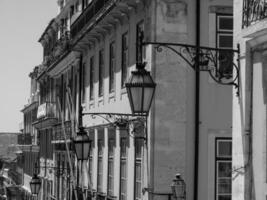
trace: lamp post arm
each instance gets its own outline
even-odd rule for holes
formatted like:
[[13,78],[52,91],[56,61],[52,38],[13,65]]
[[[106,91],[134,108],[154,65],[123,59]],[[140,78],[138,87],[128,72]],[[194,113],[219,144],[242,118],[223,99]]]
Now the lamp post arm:
[[[237,90],[236,94],[239,96],[239,72],[240,68],[239,59],[240,55],[239,44],[237,49],[223,48],[215,48],[211,47],[199,46],[192,45],[179,43],[171,43],[143,41],[141,42],[139,41],[144,40],[140,37],[137,44],[141,46],[141,47],[150,45],[155,46],[156,51],[160,53],[165,48],[170,50],[183,60],[192,68],[195,70],[208,72],[212,79],[219,84],[224,85],[233,85]],[[139,53],[138,51],[139,57],[142,52],[141,48],[139,46]],[[234,62],[234,57],[236,57],[236,62]],[[141,61],[139,60],[136,62],[138,63]]]

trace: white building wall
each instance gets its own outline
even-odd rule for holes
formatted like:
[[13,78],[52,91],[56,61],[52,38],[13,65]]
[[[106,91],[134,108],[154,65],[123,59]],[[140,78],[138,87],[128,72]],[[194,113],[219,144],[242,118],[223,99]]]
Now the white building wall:
[[248,200],[258,199],[261,200],[266,199],[266,92],[266,77],[265,79],[266,57],[265,48],[267,40],[266,35],[266,20],[261,20],[256,22],[247,27],[242,28],[242,17],[243,1],[236,1],[234,3],[234,17],[235,21],[234,25],[235,29],[235,44],[239,43],[241,52],[240,63],[240,98],[233,98],[233,183],[233,198],[239,200],[243,199]]

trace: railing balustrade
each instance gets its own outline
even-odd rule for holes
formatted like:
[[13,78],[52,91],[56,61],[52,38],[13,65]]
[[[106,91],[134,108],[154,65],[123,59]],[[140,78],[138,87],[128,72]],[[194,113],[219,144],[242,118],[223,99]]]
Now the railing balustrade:
[[[56,125],[55,125],[54,129],[53,140],[56,141],[60,141],[65,140],[64,134],[63,132],[62,125],[61,123]],[[70,139],[71,137],[71,123],[72,122],[69,121],[65,122],[65,131],[67,139]]]
[[256,22],[263,19],[267,18],[267,0],[243,0],[243,11],[242,28],[247,27]]
[[99,11],[100,11],[113,0],[98,0],[96,1],[95,1],[91,4],[85,9],[71,26],[71,35],[72,39],[76,37],[76,36],[86,25],[87,24],[91,22],[91,19],[97,15]]

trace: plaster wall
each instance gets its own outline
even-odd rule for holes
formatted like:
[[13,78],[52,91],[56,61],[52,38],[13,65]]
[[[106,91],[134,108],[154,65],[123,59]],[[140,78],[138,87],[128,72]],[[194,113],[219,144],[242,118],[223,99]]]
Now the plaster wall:
[[[153,52],[152,59],[157,86],[157,91],[155,101],[154,113],[155,119],[153,130],[154,136],[154,145],[152,149],[154,156],[153,164],[154,168],[154,175],[151,181],[155,192],[170,192],[170,187],[171,181],[176,173],[181,173],[187,184],[187,199],[193,199],[194,187],[194,124],[195,112],[194,108],[195,104],[195,74],[191,67],[186,65],[183,60],[169,50],[164,49],[161,53]],[[199,157],[199,165],[198,172],[199,176],[198,193],[198,199],[214,199],[214,192],[215,188],[214,184],[215,174],[214,168],[215,164],[215,137],[231,137],[232,86],[221,86],[211,80],[207,73],[201,71],[200,84],[200,140],[198,153]],[[151,30],[157,30],[151,33],[151,40],[162,42],[170,42],[190,44],[195,44],[195,28],[192,24],[196,24],[195,17],[195,1],[180,1],[178,2],[158,0],[155,4],[151,4],[153,9],[151,25]],[[216,24],[216,12],[222,11],[226,14],[232,14],[232,1],[203,1],[201,3],[201,17],[200,15],[201,27],[200,38],[202,46],[216,47],[216,42],[215,32]],[[159,199],[163,197],[155,195],[155,199]],[[172,15],[168,13],[176,13]],[[168,94],[166,97],[166,90]]]
[[247,27],[242,27],[242,10],[243,6],[242,1],[235,0],[234,3],[234,44],[240,43],[240,97],[233,99],[233,182],[232,184],[233,198],[239,200],[266,199],[266,114],[266,83],[265,79],[266,57],[265,48],[267,39],[266,36],[266,20],[259,21]]

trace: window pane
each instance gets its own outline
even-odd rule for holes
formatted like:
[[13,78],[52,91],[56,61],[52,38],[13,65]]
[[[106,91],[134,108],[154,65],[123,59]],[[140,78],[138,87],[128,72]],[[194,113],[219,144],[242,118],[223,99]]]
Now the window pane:
[[231,170],[232,165],[231,167],[231,162],[219,162],[218,165],[218,177],[231,177],[231,173],[232,169]]
[[115,74],[115,42],[112,42],[110,45],[110,61],[109,66],[110,64],[109,69],[109,91],[112,92],[114,91],[114,84],[115,78],[114,80]]
[[121,84],[123,88],[125,85],[125,83],[127,78],[127,74],[128,58],[128,33],[126,33],[122,35],[122,58],[121,65],[122,63],[121,70],[121,79],[122,81]]
[[90,100],[93,100],[94,94],[94,78],[93,80],[94,74],[94,57],[91,57],[90,60],[90,76],[89,74],[90,78],[89,76],[90,81],[89,79],[90,83],[89,83],[90,85]]
[[218,149],[217,156],[222,157],[231,157],[232,155],[232,142],[230,141],[225,140],[227,141],[225,141],[222,140],[218,141]]
[[127,146],[126,142],[127,142],[126,138],[122,138],[121,141],[121,157],[126,157],[127,151]]
[[135,145],[136,157],[137,158],[139,158],[140,159],[142,155],[142,150],[143,140],[141,139],[136,139]]
[[103,50],[100,50],[99,53],[99,96],[102,96],[103,94],[103,87],[104,71],[104,54]]
[[127,142],[126,138],[121,138],[121,155],[120,162],[121,166],[120,173],[120,199],[126,199],[127,194],[126,196],[127,188],[126,190],[127,182],[127,147],[126,142]]
[[225,193],[227,194],[231,194],[231,179],[219,179],[218,182],[218,193],[221,194],[225,194]]
[[231,17],[219,17],[219,30],[233,30],[233,18]]
[[218,195],[218,200],[231,200],[231,195],[220,195],[219,197]]
[[221,34],[217,37],[219,37],[219,47],[226,48],[232,48],[233,46],[233,36],[231,35],[223,35]]
[[232,141],[229,139],[217,139],[216,142],[216,152],[217,150],[216,159],[216,200],[222,199],[231,200],[231,196],[232,178],[232,162],[231,158],[232,150]]

